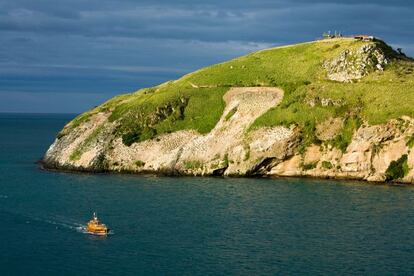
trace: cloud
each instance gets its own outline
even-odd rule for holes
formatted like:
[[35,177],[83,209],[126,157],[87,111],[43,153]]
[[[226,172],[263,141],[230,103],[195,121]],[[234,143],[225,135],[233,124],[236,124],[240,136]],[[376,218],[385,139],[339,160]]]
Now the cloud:
[[44,0],[40,1],[24,0],[0,0],[0,102],[5,92],[34,93],[55,93],[66,94],[81,93],[114,95],[120,92],[133,91],[141,87],[155,85],[207,65],[223,61],[253,51],[273,46],[312,40],[320,36],[323,31],[340,30],[347,34],[368,33],[381,37],[393,45],[401,47],[408,55],[414,55],[414,16],[414,2],[399,0],[390,1],[378,0],[345,0],[339,1],[317,0],[312,2],[303,0],[260,0],[250,1],[208,0],[201,2],[190,0],[92,0]]

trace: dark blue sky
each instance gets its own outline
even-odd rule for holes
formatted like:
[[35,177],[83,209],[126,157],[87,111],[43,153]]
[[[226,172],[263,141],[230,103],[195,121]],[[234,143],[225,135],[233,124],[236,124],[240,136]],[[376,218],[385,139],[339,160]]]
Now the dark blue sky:
[[414,57],[414,1],[410,0],[348,0],[329,1],[325,0],[260,0],[242,1],[216,0],[210,1],[180,0],[146,0],[140,1],[122,0],[0,0],[0,112],[80,112],[100,103],[116,94],[133,91],[143,87],[155,85],[199,68],[267,47],[313,40],[328,30],[340,30],[346,34],[369,33],[382,38],[395,47],[401,47],[408,54]]

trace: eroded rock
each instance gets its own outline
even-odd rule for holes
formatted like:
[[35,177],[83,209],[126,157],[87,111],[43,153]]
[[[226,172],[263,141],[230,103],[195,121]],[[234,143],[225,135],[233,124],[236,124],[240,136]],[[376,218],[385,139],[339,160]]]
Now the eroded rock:
[[327,79],[340,82],[351,82],[360,79],[374,71],[383,71],[385,66],[391,61],[386,56],[383,50],[375,44],[367,44],[356,50],[345,50],[337,57],[327,61],[323,65],[327,72]]

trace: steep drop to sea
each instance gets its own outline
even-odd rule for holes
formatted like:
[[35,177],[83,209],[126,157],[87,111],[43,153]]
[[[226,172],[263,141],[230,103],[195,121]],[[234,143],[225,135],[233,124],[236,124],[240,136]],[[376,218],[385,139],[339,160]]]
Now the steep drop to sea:
[[98,172],[103,171],[181,175],[270,176],[299,176],[413,183],[414,179],[414,118],[414,62],[403,54],[394,50],[381,40],[363,41],[350,38],[324,40],[260,51],[234,60],[204,68],[174,81],[169,81],[157,87],[142,89],[134,93],[119,96],[81,115],[65,126],[47,152],[43,160],[46,168]]

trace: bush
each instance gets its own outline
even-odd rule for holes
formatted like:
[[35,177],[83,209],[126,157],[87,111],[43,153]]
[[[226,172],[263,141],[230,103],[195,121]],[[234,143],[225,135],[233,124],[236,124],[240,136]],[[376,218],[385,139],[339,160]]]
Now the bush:
[[246,161],[250,159],[250,147],[247,146],[246,149],[245,155],[243,159],[243,161]]
[[332,169],[333,167],[332,163],[328,161],[323,161],[322,163],[322,167],[326,169]]
[[408,155],[404,153],[398,160],[392,161],[386,171],[386,181],[390,181],[403,178],[404,176],[408,174],[409,170],[408,164],[407,159],[408,161]]
[[354,132],[361,126],[362,122],[361,118],[354,116],[356,117],[350,117],[346,118],[345,122],[344,127],[339,135],[338,135],[333,139],[329,141],[330,144],[335,147],[339,149],[344,153],[346,152],[348,146],[351,142],[353,137]]
[[229,161],[228,154],[227,152],[224,156],[223,165],[224,167],[228,167],[229,165]]
[[314,121],[306,121],[301,131],[301,142],[298,150],[300,154],[304,154],[306,150],[306,148],[312,144],[320,144],[321,142],[316,136],[316,126]]
[[141,129],[140,128],[136,128],[135,130],[128,132],[122,135],[122,140],[123,144],[127,146],[131,146],[134,143],[140,140],[141,133]]
[[235,107],[229,111],[227,115],[225,117],[225,121],[228,121],[237,111],[237,106]]
[[318,162],[312,162],[314,163],[303,164],[302,166],[303,170],[308,170],[315,169],[317,166]]
[[410,149],[414,146],[414,135],[412,135],[408,140],[406,144]]
[[141,161],[142,160],[137,160],[136,162],[135,160],[135,165],[139,167],[141,167],[145,166],[145,162]]
[[340,48],[340,45],[338,44],[336,44],[332,46],[332,49],[335,49]]
[[188,160],[184,162],[184,165],[186,169],[190,169],[194,170],[195,169],[199,169],[203,167],[203,163],[201,161],[197,160]]

